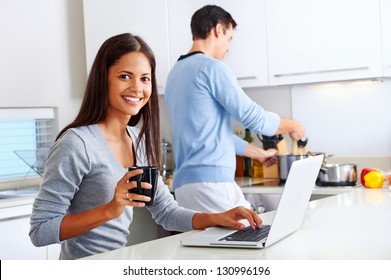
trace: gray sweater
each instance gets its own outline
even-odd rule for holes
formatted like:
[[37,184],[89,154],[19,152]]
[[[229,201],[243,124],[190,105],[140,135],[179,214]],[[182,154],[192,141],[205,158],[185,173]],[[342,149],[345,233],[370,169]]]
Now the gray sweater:
[[[37,197],[34,202],[32,214],[30,222],[31,226],[29,235],[34,246],[44,246],[55,243],[61,243],[61,250],[60,259],[75,259],[116,249],[126,246],[129,226],[133,218],[133,207],[126,207],[122,215],[86,233],[62,242],[59,239],[60,224],[65,215],[80,213],[109,202],[113,197],[117,183],[127,171],[116,159],[105,139],[98,125],[91,125],[68,130],[51,148],[45,168],[44,177]],[[153,205],[148,208],[156,222],[168,230],[188,231],[192,229],[192,218],[195,212],[179,207],[159,175],[157,191]],[[147,165],[143,144],[137,150],[137,165]],[[137,128],[127,127],[136,148],[136,140],[139,132]]]

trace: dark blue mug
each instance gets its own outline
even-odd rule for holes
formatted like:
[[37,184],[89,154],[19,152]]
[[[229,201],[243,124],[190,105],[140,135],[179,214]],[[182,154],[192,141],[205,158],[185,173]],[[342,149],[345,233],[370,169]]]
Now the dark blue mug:
[[[153,204],[157,186],[158,172],[158,168],[155,166],[137,166],[133,167],[129,167],[128,169],[129,171],[138,169],[142,169],[143,173],[132,177],[127,181],[136,181],[137,183],[137,188],[133,188],[128,190],[129,193],[134,193],[150,197],[152,199],[148,202],[144,202],[146,206],[149,206]],[[152,185],[152,189],[145,189],[141,187],[141,182],[146,182]],[[144,201],[140,201],[138,202],[142,202]],[[133,200],[136,201],[138,200]]]

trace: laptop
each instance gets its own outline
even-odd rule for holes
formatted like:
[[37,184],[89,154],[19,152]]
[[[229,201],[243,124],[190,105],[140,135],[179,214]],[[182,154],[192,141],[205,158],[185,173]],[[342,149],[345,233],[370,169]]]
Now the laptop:
[[[208,247],[250,248],[266,248],[294,232],[301,226],[321,165],[323,158],[323,154],[294,161],[292,164],[271,225],[263,225],[261,229],[253,230],[249,228],[250,234],[256,233],[256,241],[252,236],[250,240],[243,240],[242,237],[238,238],[237,234],[244,235],[243,230],[236,230],[220,227],[212,227],[185,238],[181,240],[181,244],[185,246]],[[242,221],[247,227],[249,224],[247,220]]]

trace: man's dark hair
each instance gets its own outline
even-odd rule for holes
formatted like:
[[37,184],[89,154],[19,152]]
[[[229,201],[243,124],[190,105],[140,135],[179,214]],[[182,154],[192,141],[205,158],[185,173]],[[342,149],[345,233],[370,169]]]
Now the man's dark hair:
[[206,5],[198,10],[194,13],[191,19],[191,29],[193,40],[200,39],[206,39],[210,31],[219,23],[223,25],[224,31],[232,26],[233,30],[237,25],[230,13],[229,13],[220,7],[215,5]]

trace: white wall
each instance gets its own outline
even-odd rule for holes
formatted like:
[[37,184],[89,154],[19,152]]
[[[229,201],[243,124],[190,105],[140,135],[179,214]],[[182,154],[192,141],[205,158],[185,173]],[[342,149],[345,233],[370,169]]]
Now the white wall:
[[385,79],[384,82],[365,84],[358,85],[354,83],[348,84],[344,83],[336,85],[312,85],[296,86],[292,88],[292,99],[293,117],[302,122],[308,132],[308,137],[314,151],[323,151],[340,156],[350,157],[391,156],[391,126],[390,122],[391,116],[390,112],[391,106],[391,81]]
[[82,11],[82,0],[0,0],[0,32],[1,36],[0,53],[0,107],[58,107],[59,128],[63,127],[73,119],[78,111],[83,94],[86,78],[83,22]]
[[[381,82],[364,84],[346,83],[304,85],[288,87],[246,89],[247,94],[256,102],[268,110],[273,111],[283,116],[293,118],[301,122],[306,129],[309,140],[308,148],[313,151],[323,152],[340,157],[388,157],[387,162],[391,162],[391,126],[389,122],[390,118],[391,98],[391,80],[385,79]],[[235,129],[244,129],[240,124],[234,122]],[[292,142],[287,141],[289,149]],[[284,137],[289,140],[288,136]]]

